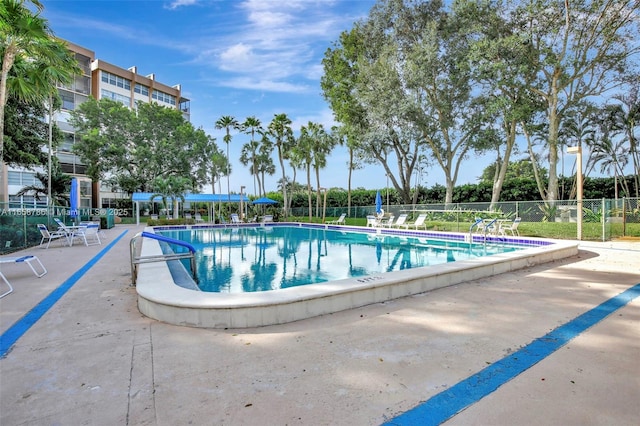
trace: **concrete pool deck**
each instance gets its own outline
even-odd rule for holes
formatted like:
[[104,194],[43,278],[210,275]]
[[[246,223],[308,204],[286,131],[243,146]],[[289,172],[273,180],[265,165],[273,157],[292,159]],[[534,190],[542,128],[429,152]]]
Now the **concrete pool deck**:
[[[640,283],[640,241],[583,242],[577,256],[412,296],[286,324],[254,328],[219,330],[176,326],[149,319],[138,312],[136,291],[130,284],[129,239],[144,228],[119,225],[107,232],[108,238],[102,246],[51,247],[48,251],[35,248],[17,254],[36,254],[50,272],[39,280],[24,266],[2,265],[2,271],[13,284],[14,292],[0,300],[0,330],[4,338],[21,319],[61,284],[69,289],[10,345],[0,363],[0,425],[90,424],[209,425],[373,425],[385,423],[509,355],[560,326]],[[640,415],[640,298],[634,298],[545,358],[445,422],[449,425],[602,424],[635,425]]]

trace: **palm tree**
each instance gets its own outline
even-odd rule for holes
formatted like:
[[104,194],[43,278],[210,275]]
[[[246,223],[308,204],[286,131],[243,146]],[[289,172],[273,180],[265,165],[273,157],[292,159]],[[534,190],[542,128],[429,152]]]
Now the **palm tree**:
[[[69,190],[72,177],[61,172],[58,166],[52,169],[51,180],[51,191],[52,201],[54,205],[65,206],[69,207]],[[49,176],[43,173],[37,172],[34,177],[39,180],[40,184],[31,185],[23,187],[17,192],[16,196],[33,195],[37,201],[48,197]]]
[[597,141],[592,147],[593,151],[592,155],[595,164],[600,162],[600,173],[609,173],[613,172],[614,177],[615,193],[615,199],[618,199],[618,176],[622,177],[621,181],[623,189],[628,198],[630,195],[630,191],[624,176],[623,170],[629,162],[628,149],[625,145],[624,140],[620,140],[614,143],[610,138],[606,137]]
[[[230,173],[230,167],[228,159],[220,149],[216,147],[214,152],[211,157],[211,174],[212,180],[211,184],[212,188],[212,193],[216,194],[215,193],[215,183],[218,182],[220,187],[221,177]],[[219,213],[221,216],[221,209],[222,203],[219,203]]]
[[[262,184],[261,191],[259,187],[259,196],[266,196],[265,175],[274,175],[276,170],[271,155],[273,150],[273,146],[268,138],[264,137],[259,150],[258,155],[256,159],[257,163],[257,167],[256,168],[257,172],[261,177]],[[258,182],[260,185],[260,178]]]
[[251,135],[251,140],[243,146],[240,160],[245,166],[251,163],[251,173],[254,177],[254,193],[256,193],[256,180],[258,179],[257,166],[256,161],[260,145],[259,141],[255,141],[255,133],[262,133],[263,131],[260,120],[254,116],[251,116],[246,119],[244,123],[241,124],[242,131]]
[[155,178],[153,182],[154,193],[150,197],[150,201],[159,196],[161,197],[163,205],[166,210],[168,217],[167,199],[170,199],[174,210],[173,217],[178,218],[178,205],[177,200],[179,199],[184,203],[184,193],[191,185],[191,179],[173,175],[165,178],[160,176]]
[[227,167],[228,167],[226,175],[227,175],[227,186],[229,201],[230,203],[230,184],[229,180],[230,172],[229,167],[230,163],[229,150],[229,146],[232,139],[230,133],[231,129],[237,130],[241,128],[238,122],[234,117],[230,116],[223,116],[215,122],[215,129],[225,129],[226,133],[223,139],[227,146]]
[[312,220],[312,210],[311,187],[311,174],[312,152],[311,146],[312,142],[309,132],[309,130],[306,126],[302,126],[300,132],[300,137],[298,138],[298,142],[291,152],[293,155],[299,158],[301,164],[304,164],[306,172],[307,182],[308,213],[309,221],[310,223]]
[[628,145],[628,151],[631,157],[634,172],[633,176],[635,187],[635,197],[638,198],[640,193],[640,154],[638,140],[635,134],[636,130],[640,124],[640,88],[635,86],[630,89],[627,95],[618,95],[613,97],[620,102],[619,104],[611,105],[606,108],[607,116],[607,121],[612,135],[621,135],[626,141]]
[[274,142],[278,150],[278,156],[282,173],[282,177],[281,181],[283,182],[282,188],[283,192],[284,218],[288,217],[288,207],[287,184],[283,184],[287,182],[284,165],[284,159],[288,156],[288,151],[293,143],[294,139],[291,127],[292,122],[284,112],[280,114],[276,114],[269,125],[267,134],[274,139]]
[[[9,93],[27,101],[44,101],[57,92],[56,83],[67,84],[73,81],[73,75],[80,73],[77,62],[62,41],[55,39],[47,21],[39,16],[39,12],[43,10],[42,4],[36,0],[29,1],[38,8],[36,15],[24,5],[25,0],[3,0],[0,4],[0,50],[2,54],[2,66],[0,74],[0,129],[4,129],[4,112]],[[0,164],[4,157],[4,132],[0,130]],[[0,181],[0,188],[4,186]]]

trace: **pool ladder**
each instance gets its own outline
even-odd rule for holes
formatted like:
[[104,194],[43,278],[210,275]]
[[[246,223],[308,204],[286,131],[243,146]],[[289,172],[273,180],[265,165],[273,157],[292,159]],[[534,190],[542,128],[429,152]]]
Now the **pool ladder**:
[[[159,235],[147,232],[142,232],[135,235],[130,241],[130,256],[132,280],[132,284],[136,285],[138,270],[138,265],[143,263],[162,262],[173,260],[190,259],[190,263],[192,276],[195,282],[197,282],[196,266],[195,259],[195,248],[186,242]],[[145,256],[140,256],[141,245],[136,243],[143,237],[145,237],[171,244],[179,245],[188,249],[188,253],[171,253],[159,255]]]
[[487,223],[484,223],[484,220],[481,218],[476,218],[475,222],[470,226],[469,231],[468,240],[467,242],[471,244],[473,243],[473,232],[474,228],[480,229],[481,224],[484,237],[484,242],[486,245],[488,234],[492,228],[496,226],[497,218],[493,219]]

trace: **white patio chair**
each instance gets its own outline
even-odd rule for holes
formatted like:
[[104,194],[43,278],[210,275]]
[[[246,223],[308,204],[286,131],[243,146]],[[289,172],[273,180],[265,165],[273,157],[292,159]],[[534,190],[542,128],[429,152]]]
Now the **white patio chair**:
[[327,224],[340,225],[344,225],[345,223],[346,213],[344,213],[336,220],[328,221]]
[[90,223],[79,227],[75,231],[72,240],[76,238],[84,242],[85,246],[96,245],[101,245],[101,242],[99,234],[100,228],[98,224],[94,223]]
[[379,219],[376,226],[379,227],[392,227],[393,224],[395,219],[395,215],[391,214],[386,220],[382,219],[381,220]]
[[68,237],[66,232],[58,230],[59,231],[49,231],[45,224],[37,224],[38,229],[41,233],[42,237],[40,244],[41,247],[47,239],[47,244],[45,248],[48,249],[50,244],[53,240],[60,239],[63,245],[65,245],[65,242],[68,242]]
[[425,221],[427,217],[427,214],[420,214],[413,223],[411,223],[407,224],[407,228],[412,227],[417,230],[417,229],[422,227],[422,228],[426,229],[426,226]]
[[234,213],[230,215],[231,220],[231,224],[239,224],[243,223],[241,219],[240,220],[239,215]]
[[406,224],[406,220],[408,216],[408,214],[403,213],[402,215],[401,213],[395,223],[390,224],[391,227],[396,227],[398,228],[403,227],[408,228],[408,224]]
[[509,225],[505,225],[503,224],[499,229],[500,234],[502,235],[506,235],[506,231],[510,232],[512,236],[519,236],[519,234],[518,227],[521,221],[521,217],[516,217],[513,222]]

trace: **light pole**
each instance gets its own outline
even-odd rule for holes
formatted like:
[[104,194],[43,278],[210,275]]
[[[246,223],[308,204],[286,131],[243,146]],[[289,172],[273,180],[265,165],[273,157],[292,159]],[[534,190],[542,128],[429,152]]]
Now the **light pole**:
[[243,204],[243,192],[246,187],[245,186],[241,186],[240,189],[240,220],[243,221],[244,216],[243,211],[244,213]]
[[327,190],[327,188],[320,188],[321,192],[322,190],[324,194],[323,208],[322,223],[325,223],[326,211]]
[[389,209],[389,175],[387,172],[386,177],[387,179],[386,188],[387,210],[387,214],[390,210]]
[[582,235],[583,197],[583,190],[582,167],[582,151],[581,146],[577,146],[573,147],[567,147],[567,154],[576,154],[577,158],[577,163],[576,167],[577,171],[577,239],[582,241]]

